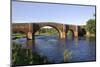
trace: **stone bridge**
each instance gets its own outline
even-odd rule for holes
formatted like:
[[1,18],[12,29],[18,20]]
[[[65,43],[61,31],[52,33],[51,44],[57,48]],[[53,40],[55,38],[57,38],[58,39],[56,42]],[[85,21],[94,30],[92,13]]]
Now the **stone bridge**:
[[12,32],[22,32],[26,33],[27,37],[27,39],[32,39],[34,36],[35,32],[36,32],[41,28],[45,26],[50,26],[56,29],[59,33],[59,37],[62,39],[66,38],[66,37],[68,30],[72,31],[73,35],[73,37],[78,37],[79,35],[79,30],[81,30],[82,26],[71,25],[65,24],[55,23],[51,23],[47,22],[49,23],[45,22],[47,23],[12,23]]

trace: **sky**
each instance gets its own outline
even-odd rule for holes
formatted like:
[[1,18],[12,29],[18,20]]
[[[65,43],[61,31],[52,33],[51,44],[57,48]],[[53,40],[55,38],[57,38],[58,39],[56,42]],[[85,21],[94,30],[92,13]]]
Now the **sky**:
[[31,23],[46,22],[52,22],[65,24],[80,25],[85,25],[88,20],[91,19],[96,18],[93,16],[95,13],[95,7],[93,6],[87,6],[73,5],[55,4],[40,3],[30,2],[24,2],[12,1],[12,23]]

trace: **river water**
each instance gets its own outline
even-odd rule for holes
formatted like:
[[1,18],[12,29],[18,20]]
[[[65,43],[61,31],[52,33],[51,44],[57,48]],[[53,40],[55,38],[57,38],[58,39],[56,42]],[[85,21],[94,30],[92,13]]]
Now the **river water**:
[[[24,65],[25,63],[26,62],[28,65],[29,64],[43,64],[48,63],[46,64],[51,63],[57,63],[72,62],[80,62],[91,61],[95,61],[96,59],[96,43],[95,38],[92,37],[90,38],[81,37],[77,38],[69,38],[67,37],[66,39],[62,39],[62,40],[55,36],[35,36],[35,40],[28,40],[25,38],[21,38],[13,40],[12,39],[13,44],[11,45],[13,45],[12,50],[13,50],[12,55],[14,55],[14,52],[18,52],[15,54],[17,55],[13,57],[14,60],[13,59],[13,64],[18,65]],[[27,62],[25,61],[19,62],[17,62],[17,59],[19,59],[25,56],[26,56],[25,51],[24,53],[25,50],[22,52],[21,53],[21,54],[17,54],[22,50],[17,49],[19,48],[18,46],[22,47],[20,49],[27,49],[32,51],[29,52],[33,54],[31,54],[27,53],[32,56],[34,58],[36,57],[31,55],[34,55],[35,54],[40,57],[44,59],[40,60],[41,59],[35,59],[35,60],[31,58],[31,59],[32,60],[28,61]],[[27,56],[27,59],[30,59],[30,56]],[[17,46],[15,50],[15,47],[14,46],[16,45]],[[23,56],[21,55],[22,53],[23,54]],[[23,60],[25,59],[24,57]],[[31,63],[27,63],[28,62],[29,62]],[[16,51],[18,50],[20,51]],[[18,55],[18,58],[17,56]],[[15,60],[14,58],[15,57]]]

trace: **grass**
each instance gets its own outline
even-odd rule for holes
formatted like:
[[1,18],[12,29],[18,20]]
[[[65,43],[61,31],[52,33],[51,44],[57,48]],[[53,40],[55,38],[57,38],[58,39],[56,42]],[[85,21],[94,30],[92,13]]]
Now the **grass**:
[[15,33],[12,34],[13,39],[22,38],[26,37],[26,35],[25,34],[17,33],[13,34]]

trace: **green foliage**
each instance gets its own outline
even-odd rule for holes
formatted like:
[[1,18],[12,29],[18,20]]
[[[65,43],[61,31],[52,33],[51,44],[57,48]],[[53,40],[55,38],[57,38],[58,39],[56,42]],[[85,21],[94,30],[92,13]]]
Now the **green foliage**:
[[87,26],[86,24],[87,28],[87,32],[88,30],[91,34],[95,34],[96,30],[96,24],[95,19],[91,19],[87,21]]
[[72,31],[68,30],[67,35],[67,36],[72,37],[73,35]]
[[35,64],[33,65],[38,64],[49,63],[46,57],[42,56],[41,56],[35,52],[32,51],[32,49],[24,48],[23,49],[22,45],[18,44],[20,45],[13,43],[12,48],[12,65],[24,65]]
[[48,29],[49,28],[41,28],[40,30],[35,33],[35,35],[51,35],[49,36],[55,35],[59,35],[58,31],[56,29],[52,28]]
[[22,38],[26,37],[26,34],[18,33],[13,33],[12,35],[12,39]]

